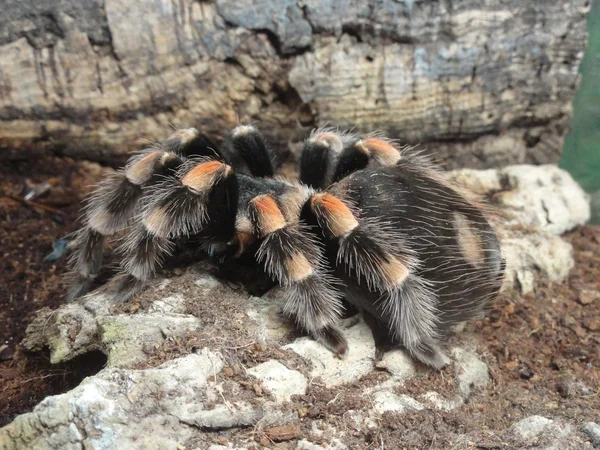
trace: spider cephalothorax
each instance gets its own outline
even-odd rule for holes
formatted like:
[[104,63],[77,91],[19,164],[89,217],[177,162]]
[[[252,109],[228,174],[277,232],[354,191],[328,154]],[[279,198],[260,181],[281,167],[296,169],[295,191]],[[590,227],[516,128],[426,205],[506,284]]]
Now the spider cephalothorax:
[[[73,242],[71,299],[86,293],[100,269],[104,237],[126,230],[124,241],[118,250],[122,256],[120,274],[115,277],[114,295],[123,302],[138,292],[172,250],[175,242],[193,235],[209,254],[231,259],[249,253],[286,292],[284,311],[297,325],[342,357],[349,349],[337,323],[347,301],[362,312],[379,345],[394,343],[404,346],[414,357],[437,369],[446,363],[438,343],[453,325],[478,315],[498,292],[504,267],[497,238],[477,203],[449,183],[442,174],[422,158],[383,139],[317,129],[305,143],[300,162],[300,183],[275,178],[268,149],[260,133],[253,127],[239,126],[228,136],[223,153],[205,136],[194,129],[178,131],[162,143],[131,158],[122,170],[103,181],[87,205],[85,223]],[[222,155],[228,150],[235,155],[236,164],[228,165]]]

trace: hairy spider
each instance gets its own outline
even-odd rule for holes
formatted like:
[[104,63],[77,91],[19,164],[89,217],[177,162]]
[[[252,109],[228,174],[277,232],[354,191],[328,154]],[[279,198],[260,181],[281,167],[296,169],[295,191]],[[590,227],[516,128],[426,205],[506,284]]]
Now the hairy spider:
[[84,225],[73,241],[70,299],[86,293],[101,267],[104,238],[126,229],[126,235],[118,250],[121,256],[120,272],[113,281],[114,296],[123,302],[139,291],[173,249],[176,241],[194,235],[209,254],[233,258],[249,253],[286,292],[284,311],[302,329],[341,357],[348,353],[348,344],[337,325],[346,301],[361,311],[372,329],[378,346],[400,343],[413,357],[439,370],[446,362],[439,340],[448,334],[452,326],[479,315],[496,295],[501,285],[504,266],[497,237],[491,228],[479,203],[449,183],[444,174],[410,149],[400,149],[387,139],[319,129],[305,141],[300,163],[300,183],[276,178],[267,146],[261,134],[252,126],[237,126],[226,139],[226,148],[234,152],[238,162],[228,165],[221,151],[204,135],[195,129],[179,130],[163,142],[131,158],[123,169],[104,180],[86,205]]

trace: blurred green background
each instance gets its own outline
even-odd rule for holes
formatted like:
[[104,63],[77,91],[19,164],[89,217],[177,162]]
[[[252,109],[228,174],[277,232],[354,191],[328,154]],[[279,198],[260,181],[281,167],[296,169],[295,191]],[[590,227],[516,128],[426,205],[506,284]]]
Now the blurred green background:
[[588,18],[588,26],[589,36],[588,47],[580,69],[582,80],[573,103],[574,113],[571,124],[571,133],[567,136],[560,166],[569,171],[588,193],[592,194],[592,223],[600,223],[600,0],[594,0]]

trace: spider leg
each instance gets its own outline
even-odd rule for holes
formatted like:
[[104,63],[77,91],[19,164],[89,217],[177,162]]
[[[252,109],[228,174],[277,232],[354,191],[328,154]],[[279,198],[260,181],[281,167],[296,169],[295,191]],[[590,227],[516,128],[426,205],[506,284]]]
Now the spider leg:
[[208,157],[212,159],[223,161],[223,157],[218,147],[208,136],[194,128],[178,130],[161,143],[161,145],[165,151],[172,152],[187,158],[192,157]]
[[301,182],[316,189],[324,189],[332,183],[339,159],[345,153],[345,149],[353,144],[357,141],[356,137],[350,133],[346,132],[339,132],[326,128],[315,130],[310,137],[305,141],[301,155],[300,170],[300,176]]
[[312,336],[341,357],[347,356],[348,345],[341,331],[337,328],[336,324],[343,310],[340,294],[335,285],[334,279],[324,271],[321,250],[315,240],[298,224],[288,224],[278,203],[271,195],[265,194],[254,197],[249,203],[249,214],[256,233],[262,240],[256,256],[258,261],[264,265],[266,271],[285,288],[286,298],[284,312],[295,319],[297,324]]
[[371,159],[383,166],[395,166],[402,158],[401,151],[389,141],[381,138],[369,137],[361,141],[362,145],[368,150]]
[[303,184],[316,189],[322,188],[325,183],[325,179],[329,166],[330,144],[325,140],[320,140],[311,138],[305,141],[301,154],[300,167],[300,179]]
[[67,300],[71,301],[89,291],[93,281],[100,271],[102,264],[103,256],[104,236],[89,226],[85,226],[74,234],[74,238],[69,245],[71,249],[69,260],[70,271],[67,275],[67,279],[69,287],[67,294]]
[[71,272],[67,275],[70,287],[67,296],[70,301],[88,292],[93,281],[101,269],[105,238],[127,228],[130,224],[133,217],[139,210],[139,202],[143,195],[143,188],[160,181],[164,176],[172,176],[184,160],[184,155],[192,153],[212,156],[214,152],[207,147],[205,136],[193,128],[177,130],[164,141],[156,146],[130,158],[123,169],[102,181],[88,202],[85,208],[85,224],[75,235],[71,245],[72,252],[70,258]]
[[248,168],[251,174],[257,177],[272,177],[274,174],[273,164],[271,158],[265,139],[255,127],[246,125],[241,125],[232,130],[228,144],[232,148],[236,155],[240,155]]
[[364,320],[371,330],[372,332],[376,349],[375,361],[380,361],[382,358],[384,353],[393,347],[393,340],[389,332],[387,325],[378,320],[374,315],[363,309],[362,313]]
[[[385,223],[371,219],[360,219],[341,199],[325,192],[313,195],[307,203],[325,237],[335,249],[335,266],[342,267],[347,277],[360,284],[364,282],[363,295],[351,295],[351,289],[348,297],[351,302],[358,303],[360,307],[380,319],[384,319],[393,338],[399,340],[413,356],[420,358],[424,350],[428,350],[437,336],[437,297],[427,282],[416,273],[418,261],[409,244],[399,233]],[[423,362],[435,365],[431,357]]]
[[[253,192],[254,184],[253,180],[261,184],[257,178],[265,178],[272,177],[274,173],[272,158],[266,142],[263,136],[255,127],[247,125],[241,125],[232,130],[226,141],[225,149],[228,153],[228,160],[232,161],[233,166],[242,169],[238,176],[239,190],[247,193]],[[232,239],[225,242],[219,239],[204,243],[205,250],[212,256],[217,256],[224,260],[230,257],[239,260],[248,251],[254,248],[256,243],[256,237],[250,229],[250,225],[247,216],[247,211],[241,211],[236,221],[236,231]],[[244,169],[249,170],[251,175],[245,173]]]
[[316,131],[309,139],[305,141],[301,156],[300,169],[300,178],[303,183],[311,187],[324,189],[331,184],[338,181],[354,172],[365,168],[371,163],[387,166],[394,166],[401,158],[400,151],[391,143],[384,139],[370,137],[361,139],[349,133],[340,133],[325,129]]
[[233,235],[237,200],[237,180],[230,167],[219,161],[207,161],[189,160],[180,167],[176,177],[169,177],[147,188],[142,203],[142,210],[136,223],[123,243],[118,250],[123,256],[121,264],[122,272],[115,280],[115,297],[122,301],[126,301],[141,288],[148,279],[152,277],[165,258],[171,254],[173,247],[173,239],[197,234],[201,234],[207,239],[218,237],[226,241]]
[[372,163],[385,166],[393,166],[398,163],[402,157],[400,151],[391,143],[384,139],[370,137],[363,139],[356,139],[344,148],[337,161],[333,177],[332,182],[336,182],[346,177],[352,173],[365,168]]
[[124,169],[111,175],[102,181],[88,202],[85,208],[85,222],[83,228],[76,233],[71,245],[72,252],[69,261],[71,270],[68,275],[70,287],[67,296],[70,301],[86,293],[101,269],[105,237],[110,236],[128,227],[132,218],[138,209],[138,203],[143,193],[143,186],[153,181],[157,175],[167,173],[182,162],[181,158],[173,153],[156,150],[149,150],[130,158]]
[[332,182],[336,182],[354,172],[365,168],[369,164],[371,156],[369,149],[365,146],[361,140],[357,140],[343,150],[338,159],[333,176]]

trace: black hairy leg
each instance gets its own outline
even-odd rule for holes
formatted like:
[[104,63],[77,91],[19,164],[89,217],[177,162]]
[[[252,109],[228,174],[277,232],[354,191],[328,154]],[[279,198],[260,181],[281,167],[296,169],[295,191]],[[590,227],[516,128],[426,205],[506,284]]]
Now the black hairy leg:
[[[234,161],[237,156],[242,159],[251,175],[258,177],[272,177],[274,173],[272,158],[265,141],[262,135],[255,127],[246,125],[241,125],[233,129],[227,141],[228,147],[230,147],[231,157]],[[234,167],[239,170],[241,168],[234,164]]]
[[217,160],[224,161],[222,154],[218,147],[211,138],[194,128],[189,128],[176,131],[164,141],[160,145],[165,151],[175,153],[185,158],[196,157],[205,157]]
[[174,153],[155,150],[150,150],[142,153],[131,158],[123,170],[115,173],[103,180],[90,198],[85,208],[84,225],[75,235],[71,243],[70,272],[70,287],[67,297],[71,300],[86,293],[99,272],[102,264],[104,243],[106,238],[126,229],[130,224],[132,219],[139,210],[139,202],[143,194],[144,187],[157,181],[159,176],[166,175],[175,170],[182,163],[182,159]]
[[323,259],[320,249],[309,233],[303,232],[301,225],[288,223],[275,199],[269,195],[261,195],[252,199],[249,208],[251,220],[256,232],[261,237],[262,242],[257,253],[257,260],[264,265],[267,272],[285,288],[286,298],[284,308],[285,314],[293,318],[298,326],[341,357],[346,357],[348,350],[348,345],[342,333],[336,326],[343,310],[340,294],[331,278],[323,268]]
[[[321,188],[325,181],[327,173],[330,168],[329,158],[332,144],[326,139],[319,139],[311,138],[305,142],[301,155],[300,166],[300,178],[303,184],[316,189]],[[332,143],[337,145],[337,140]],[[342,144],[340,142],[338,146]]]
[[[372,219],[366,220],[359,217],[340,198],[325,192],[313,195],[304,210],[307,222],[317,224],[329,247],[330,263],[336,270],[336,274],[345,283],[347,300],[362,310],[375,316],[380,322],[384,323],[392,339],[400,342],[416,357],[419,353],[419,349],[437,337],[437,319],[436,315],[437,297],[427,282],[417,272],[418,262],[406,239],[387,224]],[[356,284],[361,289],[349,289]]]
[[395,166],[402,158],[401,151],[397,148],[389,141],[384,139],[372,137],[368,137],[363,139],[356,138],[348,141],[348,143],[338,158],[332,181],[336,182],[359,170],[365,169],[369,166]]
[[315,189],[324,189],[333,182],[334,176],[340,157],[346,148],[357,140],[351,133],[340,133],[328,128],[315,130],[304,143],[300,160],[300,179],[303,184]]
[[[214,239],[228,240],[234,233],[235,214],[237,209],[237,180],[230,167],[219,161],[210,161],[200,162],[189,160],[181,166],[174,177],[169,177],[147,189],[139,219],[118,250],[122,256],[121,268],[123,274],[119,279],[135,279],[135,285],[142,286],[145,281],[154,276],[156,270],[171,253],[174,239],[192,236],[200,237],[209,242]],[[115,297],[122,301],[127,301],[136,290],[130,290],[125,283],[117,285]]]
[[301,182],[313,188],[320,189],[325,189],[330,185],[357,171],[364,169],[369,166],[392,166],[402,159],[401,150],[395,147],[393,143],[383,138],[369,137],[361,137],[348,132],[340,133],[327,128],[317,130],[305,141],[300,158],[300,178]]
[[173,177],[178,169],[185,161],[187,156],[214,157],[220,158],[220,153],[214,149],[214,144],[203,134],[193,127],[174,132],[164,141],[131,157],[123,169],[105,178],[96,189],[84,209],[84,226],[74,235],[71,244],[69,283],[70,287],[67,298],[72,300],[88,292],[102,265],[104,243],[106,238],[125,230],[132,224],[132,220],[140,211],[140,201],[148,187],[160,182],[166,177]]
[[369,164],[370,158],[370,153],[367,147],[359,140],[357,140],[343,150],[338,159],[333,176],[333,182],[339,181],[355,171],[363,169]]

